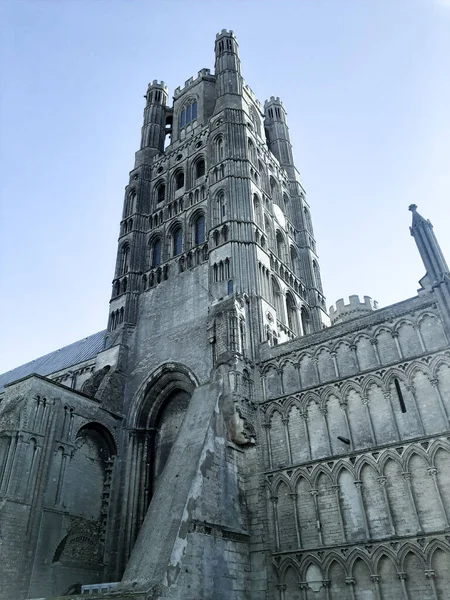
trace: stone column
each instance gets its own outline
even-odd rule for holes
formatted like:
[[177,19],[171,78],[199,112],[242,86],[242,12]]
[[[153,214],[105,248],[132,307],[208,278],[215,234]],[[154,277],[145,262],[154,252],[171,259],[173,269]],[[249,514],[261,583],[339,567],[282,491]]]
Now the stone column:
[[399,571],[398,576],[401,582],[404,599],[405,600],[410,600],[409,597],[406,586],[406,582],[407,574],[406,572],[400,572]]
[[309,587],[307,582],[301,582],[299,585],[300,589],[302,592],[302,594],[303,600],[308,600],[307,597],[307,593],[308,587]]
[[348,405],[346,401],[344,400],[340,400],[340,407],[344,414],[344,418],[346,423],[347,432],[350,442],[350,449],[353,450],[354,448],[354,444],[352,431],[350,425],[350,423],[347,410],[348,410]]
[[433,570],[425,570],[425,575],[426,577],[429,581],[432,588],[433,593],[434,597],[435,600],[439,600],[436,587],[435,580],[435,571]]
[[290,495],[293,501],[294,514],[294,518],[296,533],[298,548],[302,548],[300,529],[298,516],[297,503],[297,497],[298,497],[297,493],[290,493]]
[[316,489],[311,489],[310,492],[311,496],[313,497],[315,510],[316,520],[316,524],[319,536],[319,542],[322,547],[323,543],[322,530],[321,526],[319,510],[318,505],[318,490]]
[[396,535],[394,522],[390,505],[387,493],[386,486],[387,479],[386,476],[380,476],[376,478],[378,482],[382,488],[384,498],[386,507],[386,513],[387,513],[390,526],[392,534]]
[[396,347],[399,357],[400,360],[403,360],[403,355],[398,339],[398,335],[399,337],[398,331],[392,331],[391,334],[395,342]]
[[350,349],[353,353],[355,358],[355,362],[358,370],[359,372],[361,370],[359,361],[357,353],[357,347],[355,344],[351,344],[353,345],[350,345]]
[[320,407],[320,412],[322,413],[324,420],[327,435],[328,445],[330,455],[332,454],[332,450],[331,443],[330,434],[327,416],[328,412],[327,408],[325,407]]
[[266,432],[266,441],[268,457],[269,467],[271,470],[273,467],[273,461],[271,443],[270,436],[270,432],[271,424],[265,421],[262,425]]
[[345,579],[345,583],[349,586],[350,592],[350,593],[352,600],[356,600],[354,587],[355,581],[356,580],[352,577],[346,577]]
[[428,474],[432,477],[441,508],[442,514],[444,518],[446,528],[449,529],[450,527],[449,522],[449,518],[444,504],[442,495],[437,478],[437,467],[431,467],[427,469]]
[[283,416],[282,420],[284,427],[285,435],[285,439],[287,447],[288,456],[289,464],[292,465],[292,457],[290,439],[288,424],[289,422],[289,418]]
[[400,440],[400,435],[398,425],[395,414],[392,404],[390,391],[388,390],[387,390],[383,392],[384,397],[387,399],[390,409],[392,418],[392,420],[397,438]]
[[379,367],[380,365],[381,367],[381,362],[378,349],[378,341],[376,338],[372,338],[370,341],[374,349],[375,356]]
[[411,504],[416,517],[418,528],[418,534],[423,535],[423,530],[421,524],[417,507],[411,485],[411,472],[402,472],[402,475],[407,484],[408,494],[410,498]]
[[417,415],[418,415],[419,425],[422,435],[425,435],[425,431],[423,423],[423,420],[420,412],[415,394],[415,386],[410,384],[406,386],[407,391],[411,393],[410,394],[413,400],[413,404]]
[[275,534],[275,538],[276,550],[280,550],[280,540],[279,529],[278,518],[277,507],[278,497],[274,496],[273,496],[269,499],[272,501],[273,509],[273,517]]
[[379,582],[380,580],[380,576],[376,574],[372,574],[370,577],[372,582],[373,582],[375,588],[375,592],[376,600],[381,600],[381,594]]
[[363,397],[362,400],[362,404],[365,406],[366,412],[367,417],[370,429],[372,440],[373,445],[377,444],[376,436],[370,411],[369,403],[369,399],[367,397]]
[[363,482],[359,480],[357,480],[354,482],[357,489],[358,495],[359,500],[361,508],[366,536],[367,539],[370,539],[370,535],[367,517],[365,508],[363,500],[362,490]]
[[330,353],[332,358],[335,371],[336,378],[338,379],[340,378],[339,369],[337,361],[337,355],[336,351],[333,351]]
[[279,596],[280,600],[285,600],[285,591],[287,586],[284,584],[277,584],[277,586],[276,586],[279,591]]
[[311,446],[309,434],[308,421],[308,412],[304,412],[300,414],[303,419],[305,428],[305,434],[307,439],[308,449],[308,455],[310,461],[312,458]]
[[332,485],[332,487],[335,493],[337,508],[338,508],[338,512],[340,528],[343,542],[345,543],[347,541],[346,538],[344,523],[339,497],[339,486],[337,483],[336,485]]
[[438,384],[439,383],[437,378],[435,378],[430,380],[431,385],[433,386],[436,392],[436,394],[441,413],[443,417],[446,430],[449,426],[449,417],[446,410],[441,393],[439,389]]

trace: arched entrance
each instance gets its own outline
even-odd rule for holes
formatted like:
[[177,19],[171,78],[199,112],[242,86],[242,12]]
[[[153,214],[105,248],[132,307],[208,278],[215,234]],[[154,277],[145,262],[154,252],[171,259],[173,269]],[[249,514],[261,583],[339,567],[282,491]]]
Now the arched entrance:
[[153,373],[137,397],[130,412],[130,434],[128,454],[129,464],[127,503],[127,518],[129,533],[128,555],[130,553],[136,539],[155,490],[181,426],[193,392],[198,383],[192,372],[181,364],[171,363],[163,366]]

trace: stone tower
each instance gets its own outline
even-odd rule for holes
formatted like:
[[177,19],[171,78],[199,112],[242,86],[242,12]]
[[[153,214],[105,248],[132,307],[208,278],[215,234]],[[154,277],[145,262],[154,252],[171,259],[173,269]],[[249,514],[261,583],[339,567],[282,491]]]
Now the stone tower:
[[279,97],[271,97],[262,107],[242,78],[236,37],[225,29],[215,37],[215,72],[204,69],[175,90],[171,106],[165,82],[153,81],[147,88],[140,146],[126,187],[107,329],[0,376],[0,600],[96,594],[118,600],[399,600],[445,600],[450,588],[450,353],[450,282],[448,268],[430,224],[412,207],[412,232],[426,270],[417,296],[382,309],[367,296],[338,301],[327,316],[310,211],[293,157],[285,111]]

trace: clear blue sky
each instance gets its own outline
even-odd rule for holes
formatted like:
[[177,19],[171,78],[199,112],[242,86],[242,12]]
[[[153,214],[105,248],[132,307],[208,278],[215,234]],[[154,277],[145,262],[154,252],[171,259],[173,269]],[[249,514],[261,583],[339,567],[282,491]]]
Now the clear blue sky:
[[349,293],[369,294],[384,306],[414,295],[424,271],[409,231],[411,202],[431,221],[446,256],[450,259],[450,0],[237,0],[233,1],[3,0],[0,4],[0,19],[2,24],[0,124],[1,156],[1,326],[0,373],[106,327],[124,188],[139,144],[144,95],[148,81],[162,78],[172,91],[202,67],[213,68],[215,33],[223,28],[233,29],[239,40],[243,76],[260,100],[279,94],[286,108],[296,160],[311,207],[328,306]]

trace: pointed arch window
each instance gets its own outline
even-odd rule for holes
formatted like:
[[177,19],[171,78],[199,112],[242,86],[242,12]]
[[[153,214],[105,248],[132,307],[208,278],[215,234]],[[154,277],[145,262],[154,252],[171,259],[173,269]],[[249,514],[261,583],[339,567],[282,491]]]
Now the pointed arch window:
[[272,278],[272,290],[273,304],[275,308],[277,313],[277,317],[280,321],[284,322],[283,300],[280,287],[274,276]]
[[261,204],[257,195],[255,193],[253,196],[253,200],[254,218],[257,225],[262,229],[263,226],[262,221],[262,213]]
[[216,139],[216,162],[219,162],[223,160],[224,156],[224,144],[223,137],[221,136]]
[[303,335],[305,335],[311,332],[311,323],[309,314],[308,310],[304,307],[302,307],[301,310],[301,321],[302,325]]
[[180,128],[183,128],[191,123],[197,119],[197,110],[198,106],[196,100],[195,100],[183,108],[180,115]]
[[201,244],[205,242],[205,219],[204,215],[199,215],[201,216],[198,216],[194,223],[194,237],[195,243],[196,245]]
[[158,239],[153,243],[151,250],[151,266],[152,268],[160,265],[161,263],[161,250],[162,246],[161,241],[162,240]]
[[287,317],[288,321],[288,326],[291,331],[296,335],[298,335],[298,327],[297,310],[294,298],[289,293],[286,298]]
[[185,184],[184,179],[184,173],[183,171],[179,171],[175,176],[175,189],[178,190],[182,189],[183,188]]
[[322,286],[320,272],[317,262],[314,259],[313,264],[313,268],[315,284],[317,288],[322,289]]
[[199,178],[204,176],[205,174],[205,160],[202,158],[197,161],[195,171],[195,175],[196,179],[200,179]]
[[134,209],[136,197],[136,192],[135,190],[131,190],[128,194],[126,198],[125,205],[124,213],[124,217],[126,217],[132,213]]
[[156,192],[156,199],[158,204],[163,202],[165,201],[166,191],[166,187],[164,183],[160,183],[157,187]]
[[277,231],[276,236],[277,254],[280,260],[285,261],[285,246],[284,239],[280,231]]
[[173,235],[173,256],[178,256],[182,251],[182,229],[181,227],[177,227],[174,232]]
[[119,274],[122,275],[128,272],[129,268],[130,250],[130,246],[127,244],[122,248],[121,257],[119,270]]

